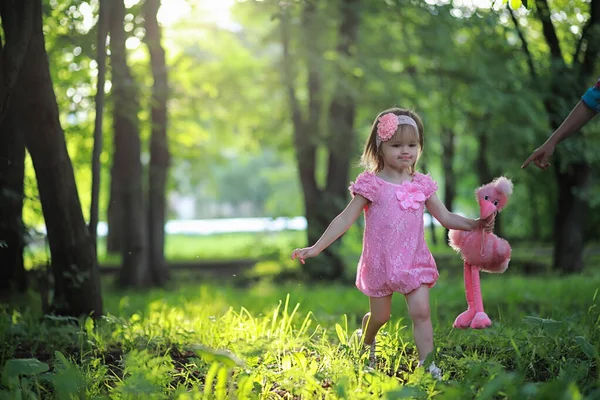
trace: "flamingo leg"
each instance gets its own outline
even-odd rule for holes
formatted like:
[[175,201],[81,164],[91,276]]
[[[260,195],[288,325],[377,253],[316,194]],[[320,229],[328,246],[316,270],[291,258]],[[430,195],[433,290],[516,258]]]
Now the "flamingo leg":
[[480,280],[480,269],[477,267],[472,267],[470,273],[471,271],[471,280],[473,293],[473,297],[475,309],[476,312],[472,321],[470,327],[474,329],[483,329],[488,327],[491,325],[491,321],[487,315],[484,311],[481,291]]
[[476,309],[472,284],[472,270],[477,268],[474,268],[466,262],[464,264],[464,281],[466,297],[468,308],[456,318],[453,324],[454,328],[463,329],[470,328],[472,321],[476,314]]

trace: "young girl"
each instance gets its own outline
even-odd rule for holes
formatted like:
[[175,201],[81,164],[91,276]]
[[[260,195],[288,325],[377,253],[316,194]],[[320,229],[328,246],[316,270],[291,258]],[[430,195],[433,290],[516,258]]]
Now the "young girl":
[[[356,281],[357,288],[370,298],[370,312],[365,315],[362,321],[361,339],[370,347],[370,362],[373,367],[375,360],[375,338],[378,331],[390,318],[392,294],[398,292],[404,295],[413,324],[413,333],[421,366],[429,353],[434,350],[432,325],[430,317],[429,290],[436,282],[439,276],[435,262],[425,242],[423,218],[424,206],[446,229],[473,230],[478,228],[493,229],[493,220],[469,219],[448,211],[436,195],[437,183],[429,176],[415,171],[415,166],[423,150],[423,125],[418,115],[411,111],[394,107],[377,115],[365,145],[360,163],[366,168],[349,187],[353,198],[347,206],[330,224],[322,236],[312,247],[293,250],[292,259],[298,258],[303,264],[307,259],[318,255],[334,241],[351,227],[360,214],[365,210],[365,223],[362,252],[358,265]],[[431,363],[429,370],[435,378],[441,379],[441,370]]]

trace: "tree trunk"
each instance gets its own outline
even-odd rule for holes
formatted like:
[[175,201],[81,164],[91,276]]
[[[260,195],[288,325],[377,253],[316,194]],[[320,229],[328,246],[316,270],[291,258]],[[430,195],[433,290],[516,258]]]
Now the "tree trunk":
[[[433,216],[431,215],[427,209],[425,209],[425,214],[426,212],[429,217],[429,222],[428,227],[430,231],[431,238],[431,242],[434,246],[438,244],[438,240],[436,234],[436,228]],[[423,171],[428,171],[427,165],[424,159],[422,157],[421,166]]]
[[166,266],[164,253],[165,235],[166,188],[170,158],[167,137],[167,110],[168,88],[167,68],[165,58],[165,52],[161,44],[162,34],[157,19],[157,13],[160,6],[160,0],[146,0],[145,7],[145,23],[146,31],[145,40],[149,49],[151,61],[151,67],[154,81],[151,104],[152,108],[152,128],[150,150],[149,188],[148,199],[148,221],[150,269],[153,283],[157,285],[163,285],[167,280],[169,275]]
[[0,295],[10,295],[13,291],[25,292],[27,288],[27,282],[23,262],[24,239],[25,235],[22,218],[24,191],[24,169],[25,151],[24,128],[28,123],[22,116],[18,107],[23,97],[23,92],[16,92],[6,110],[7,115],[0,121]]
[[25,148],[24,131],[25,121],[18,108],[18,103],[22,97],[22,92],[15,92],[21,68],[31,36],[33,20],[32,15],[34,0],[25,0],[15,5],[0,0],[0,16],[2,20],[2,30],[5,38],[4,43],[0,39],[0,293],[10,295],[12,291],[25,292],[28,285],[23,264],[24,238],[25,234],[22,220]]
[[33,30],[33,21],[31,17],[32,16],[36,0],[28,0],[14,1],[0,0],[0,13],[5,40],[4,46],[0,39],[0,123],[8,115],[7,111],[15,88],[21,67],[23,63],[27,48],[31,39]]
[[[323,192],[319,192],[319,197],[311,199],[305,196],[305,202],[306,206],[305,211],[307,222],[307,235],[310,244],[314,244],[320,237],[336,215],[341,211],[339,205],[327,197]],[[339,278],[343,275],[344,265],[339,254],[340,240],[334,242],[317,257],[303,265],[304,271],[310,279],[317,280],[315,279],[334,280]]]
[[97,54],[98,74],[97,89],[95,105],[95,119],[94,140],[92,160],[92,176],[91,199],[89,229],[94,245],[95,252],[97,255],[97,230],[99,210],[100,170],[100,157],[103,146],[103,114],[105,101],[105,93],[104,88],[105,82],[106,60],[106,41],[108,30],[108,22],[110,2],[105,0],[99,0],[99,18],[97,26]]
[[590,168],[588,164],[570,164],[565,172],[561,171],[557,164],[555,171],[557,176],[558,192],[558,203],[557,212],[555,217],[554,238],[553,268],[564,273],[580,272],[583,268],[583,258],[584,242],[583,227],[587,210],[587,202],[585,197],[576,195],[579,193],[586,193],[590,183]]
[[[487,155],[489,151],[489,138],[483,130],[479,130],[477,134],[479,145],[476,163],[476,167],[479,185],[484,185],[491,182],[495,177],[487,160]],[[503,228],[501,215],[500,213],[496,215],[494,233],[502,238],[503,235]],[[490,117],[486,115],[483,119],[485,120]]]
[[[600,0],[591,0],[589,8],[590,17],[583,29],[572,58],[572,66],[568,65],[551,18],[551,13],[546,0],[536,0],[536,16],[540,20],[545,41],[550,51],[549,62],[551,69],[551,78],[550,93],[544,102],[551,128],[557,129],[568,112],[563,104],[575,104],[583,89],[575,85],[588,82],[597,77],[593,72],[600,49]],[[583,260],[584,238],[583,231],[587,206],[586,195],[589,184],[590,167],[582,157],[578,157],[580,161],[568,163],[562,159],[559,149],[555,158],[555,173],[559,195],[554,228],[554,268],[563,273],[578,272],[583,269]],[[572,138],[568,140],[581,140],[581,138]]]
[[144,200],[142,179],[143,173],[140,157],[141,153],[141,147],[137,116],[139,105],[134,81],[127,63],[126,55],[124,23],[125,9],[123,0],[119,0],[112,5],[112,14],[110,31],[111,36],[112,87],[114,99],[114,154],[112,179],[116,180],[115,189],[115,198],[110,201],[122,202],[123,218],[119,221],[122,238],[121,247],[122,265],[118,280],[119,285],[125,287],[144,287],[149,283],[148,262],[146,248]]
[[[456,175],[453,167],[453,163],[455,154],[455,138],[454,129],[445,127],[447,128],[442,128],[442,164],[444,172],[444,203],[447,209],[453,211],[453,202],[456,196]],[[449,229],[446,229],[445,236],[447,238],[449,233]]]
[[[312,244],[318,239],[329,224],[345,207],[348,196],[349,170],[351,158],[354,154],[355,134],[354,130],[355,102],[350,82],[354,79],[345,63],[355,58],[355,47],[359,21],[358,14],[359,0],[344,0],[341,5],[341,20],[336,51],[340,59],[335,67],[337,81],[333,98],[329,108],[328,123],[330,135],[327,145],[329,153],[326,187],[320,193],[316,207],[312,207],[312,212],[307,212],[307,221],[312,224],[309,230],[309,240]],[[329,279],[336,279],[342,276],[344,271],[344,265],[339,253],[340,242],[338,240],[324,251],[320,262],[307,264],[313,269],[309,272],[311,276]]]
[[527,186],[528,194],[529,192],[528,199],[529,207],[530,211],[529,215],[532,235],[531,239],[535,241],[541,241],[546,238],[542,238],[541,219],[540,210],[540,204],[539,195],[534,187],[533,182],[528,182]]
[[119,169],[115,162],[116,154],[118,150],[114,147],[113,156],[113,165],[111,168],[110,197],[107,212],[107,219],[108,231],[106,239],[106,251],[110,254],[117,254],[121,253],[122,249],[123,232],[124,210],[123,211],[124,204],[122,200],[117,197],[120,192],[117,188],[119,183],[118,177],[117,177]]
[[[347,198],[348,173],[350,157],[353,153],[354,143],[353,123],[355,111],[355,103],[351,93],[347,86],[352,74],[340,65],[336,66],[337,79],[334,96],[327,116],[329,125],[334,127],[328,142],[329,160],[326,186],[322,189],[318,188],[315,177],[317,144],[321,140],[319,127],[322,110],[322,102],[323,96],[321,82],[323,51],[319,48],[319,30],[321,26],[316,15],[316,2],[310,0],[303,5],[302,25],[309,56],[307,60],[308,76],[307,82],[308,100],[307,120],[303,118],[300,104],[296,96],[294,81],[293,61],[290,55],[290,19],[287,10],[282,9],[281,36],[283,48],[283,77],[287,92],[294,130],[294,141],[300,181],[303,188],[308,241],[312,244],[318,239],[334,217],[343,209]],[[344,61],[353,57],[358,25],[358,0],[344,0],[341,9],[342,21],[340,25],[337,52]],[[337,250],[340,242],[334,242],[317,258],[303,265],[304,271],[309,279],[325,279],[332,280],[342,277],[344,270],[343,262]]]
[[[572,63],[568,65],[551,17],[551,11],[546,0],[535,0],[536,16],[542,25],[542,32],[550,53],[547,62],[550,67],[550,91],[545,98],[544,103],[551,129],[557,130],[568,113],[565,104],[575,104],[583,91],[586,84],[598,78],[595,74],[596,61],[600,52],[600,0],[590,0],[589,12],[590,17],[583,28],[573,54],[569,57]],[[590,176],[590,167],[582,156],[575,162],[563,160],[559,149],[554,158],[555,175],[559,196],[554,225],[554,248],[553,267],[562,273],[578,272],[583,269],[583,262],[585,213],[588,205],[586,198]],[[524,35],[519,31],[534,83],[539,83],[531,55]],[[513,20],[517,29],[519,25],[513,15]],[[534,224],[534,232],[541,230]],[[581,140],[581,138],[575,137],[569,141]],[[579,149],[583,149],[583,144],[579,143]]]
[[27,94],[18,106],[28,124],[25,134],[26,145],[30,152],[37,178],[43,213],[46,225],[52,261],[51,265],[54,278],[54,294],[51,308],[55,313],[76,316],[93,313],[96,317],[102,314],[102,302],[99,275],[95,261],[93,245],[83,217],[72,166],[67,150],[63,131],[60,125],[56,99],[53,89],[45,47],[42,25],[42,5],[40,0],[35,2],[33,13],[30,17],[33,21],[33,31],[16,89]]

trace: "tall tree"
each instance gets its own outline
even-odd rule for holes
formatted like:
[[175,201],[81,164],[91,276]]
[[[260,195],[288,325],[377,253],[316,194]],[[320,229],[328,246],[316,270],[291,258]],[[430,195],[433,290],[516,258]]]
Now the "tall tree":
[[113,111],[114,147],[113,163],[111,177],[114,188],[111,192],[110,202],[119,206],[123,213],[116,227],[120,231],[122,263],[118,281],[121,286],[129,286],[140,287],[149,284],[148,265],[144,204],[141,157],[141,146],[137,115],[139,104],[136,86],[127,62],[126,37],[124,26],[125,8],[123,0],[114,1],[111,8],[110,42],[111,51]]
[[22,116],[18,107],[20,99],[13,99],[13,97],[22,97],[23,93],[14,91],[32,32],[33,19],[31,18],[34,0],[26,0],[16,4],[6,1],[0,1],[0,13],[4,35],[4,43],[0,33],[0,292],[9,293],[13,290],[24,291],[28,287],[23,264],[24,236],[22,213],[24,192],[23,188],[24,176],[25,145]]
[[[292,119],[298,169],[304,195],[305,213],[307,220],[307,236],[309,244],[316,242],[329,223],[343,208],[346,203],[349,163],[353,153],[355,137],[354,128],[355,101],[352,91],[352,68],[348,66],[355,55],[357,34],[359,21],[359,2],[355,0],[343,0],[339,12],[341,20],[338,26],[338,43],[336,49],[339,64],[335,66],[334,92],[326,115],[322,116],[325,93],[323,70],[323,50],[319,45],[320,23],[317,14],[317,2],[308,0],[303,7],[301,20],[307,55],[306,65],[307,75],[308,110],[305,117],[295,88],[293,65],[297,62],[292,59],[290,49],[290,9],[284,9],[281,15],[281,36],[283,48],[283,61],[284,83],[286,87]],[[340,243],[335,243],[324,251],[322,257],[317,261],[305,264],[304,268],[310,278],[336,279],[342,275],[344,268],[341,258],[336,251]],[[316,175],[317,151],[319,143],[324,143],[329,153],[326,182],[324,188],[319,188]],[[328,137],[324,138],[320,133],[321,117],[325,119],[330,128]]]
[[23,100],[24,92],[13,93],[12,100],[5,111],[7,115],[0,121],[0,274],[0,293],[9,294],[15,290],[22,292],[27,289],[27,282],[23,262],[24,239],[25,235],[22,216],[24,193],[24,173],[25,147],[24,130],[26,123],[18,106]]
[[144,13],[146,33],[145,38],[150,54],[152,74],[154,80],[151,103],[151,121],[152,125],[150,145],[150,160],[148,194],[148,234],[149,256],[151,276],[154,284],[163,285],[168,278],[168,271],[165,264],[164,249],[165,236],[166,188],[170,158],[167,137],[167,115],[168,81],[165,53],[161,43],[162,37],[161,28],[157,19],[157,15],[161,0],[146,0]]
[[94,140],[92,160],[92,177],[91,200],[89,229],[96,250],[97,245],[97,230],[99,209],[100,173],[100,157],[103,145],[103,121],[105,98],[104,88],[105,84],[106,58],[106,42],[108,31],[108,22],[110,2],[105,0],[99,0],[99,19],[97,25],[96,59],[98,67],[97,88],[95,106],[95,117]]
[[[567,54],[567,45],[561,42],[552,18],[552,12],[546,0],[536,0],[534,14],[541,24],[543,37],[549,50],[545,64],[549,65],[548,77],[549,89],[544,98],[544,104],[551,128],[556,129],[560,125],[572,106],[576,103],[584,88],[596,79],[595,70],[597,59],[600,52],[600,0],[590,0],[589,5],[589,18],[583,27],[581,35],[571,55]],[[583,267],[584,233],[587,204],[586,196],[580,194],[586,193],[589,187],[591,167],[584,156],[569,156],[569,152],[562,148],[557,151],[554,168],[558,193],[558,201],[554,223],[554,244],[553,265],[555,269],[566,273],[581,271]],[[527,58],[533,78],[537,78],[539,71],[534,69],[534,61],[524,34],[520,34],[523,51]],[[578,153],[584,153],[583,138],[577,137],[570,141]]]
[[[58,118],[58,109],[51,79],[42,26],[42,1],[33,1],[33,8],[31,14],[26,16],[32,23],[32,32],[16,86],[16,90],[27,95],[15,105],[22,113],[26,145],[31,155],[37,179],[40,196],[50,247],[52,272],[54,279],[54,293],[51,307],[53,312],[76,316],[93,313],[96,317],[102,314],[102,301],[99,276],[94,254],[93,244],[84,220],[76,186],[72,165],[68,154],[63,131]],[[19,23],[29,23],[22,19]],[[2,15],[3,22],[8,20]]]

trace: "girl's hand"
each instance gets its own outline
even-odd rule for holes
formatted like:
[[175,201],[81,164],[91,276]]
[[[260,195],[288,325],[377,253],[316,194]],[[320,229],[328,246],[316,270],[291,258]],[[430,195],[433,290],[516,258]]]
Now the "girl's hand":
[[478,228],[476,229],[480,229],[488,233],[492,233],[494,229],[495,225],[495,222],[496,212],[495,212],[487,218],[485,219],[477,219],[478,223]]
[[293,251],[291,256],[292,260],[298,258],[301,263],[305,265],[305,259],[310,258],[316,257],[320,252],[315,249],[312,246],[307,248],[296,249]]

